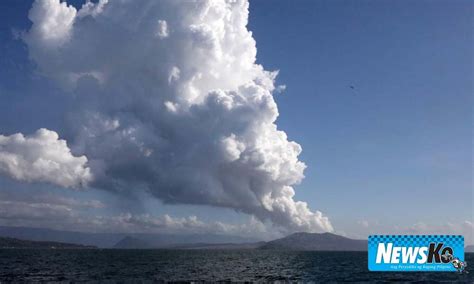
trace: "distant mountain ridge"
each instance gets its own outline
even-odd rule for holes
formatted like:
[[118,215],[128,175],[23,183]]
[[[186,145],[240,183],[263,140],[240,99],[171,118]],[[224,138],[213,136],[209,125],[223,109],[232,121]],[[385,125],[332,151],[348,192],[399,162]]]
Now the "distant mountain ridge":
[[128,236],[126,236],[121,240],[114,245],[113,248],[118,249],[146,249],[153,248],[153,246],[149,243],[143,240],[136,238]]
[[92,233],[73,232],[36,228],[14,227],[0,226],[0,237],[8,237],[36,241],[50,241],[64,243],[94,246],[105,248],[128,249],[144,249],[157,248],[180,249],[252,249],[275,250],[294,250],[317,251],[367,251],[367,240],[356,240],[330,233],[295,233],[282,238],[266,242],[262,242],[257,240],[235,236],[231,236],[211,234],[193,234],[185,235],[163,234],[148,234]]
[[208,234],[161,234],[133,233],[129,234],[123,233],[97,233],[77,232],[56,230],[44,228],[15,227],[11,226],[0,226],[0,237],[7,237],[37,241],[50,241],[88,245],[96,246],[100,248],[114,248],[115,245],[127,237],[133,238],[141,241],[140,247],[147,243],[150,247],[157,248],[162,248],[186,244],[199,243],[211,243],[215,244],[228,243],[246,243],[260,241],[256,239],[230,235]]
[[154,245],[154,244],[139,238],[135,237],[126,236],[116,244],[112,248],[119,249],[151,249],[155,248],[178,249],[241,249],[253,249],[258,248],[266,242],[264,242],[233,243],[203,243],[199,242],[193,243],[171,244],[165,245]]
[[357,240],[330,233],[307,233],[301,232],[299,233],[295,233],[283,238],[270,241],[261,246],[260,249],[275,250],[293,250],[316,251],[366,251],[368,246],[367,240]]
[[36,241],[50,241],[68,243],[97,246],[97,247],[106,248],[110,247],[121,239],[124,235],[117,234],[101,233],[97,234],[91,233],[57,230],[46,228],[19,227],[11,226],[0,226],[0,237],[8,237]]
[[[178,249],[251,249],[274,250],[290,250],[313,251],[367,251],[367,240],[356,240],[330,233],[295,233],[286,237],[267,242],[232,243],[191,243],[167,246],[163,248]],[[139,238],[125,237],[114,246],[114,248],[138,249],[149,248],[160,248]]]
[[242,243],[238,244],[234,243],[210,244],[206,243],[201,243],[187,244],[175,246],[169,248],[178,249],[191,250],[196,249],[217,250],[221,250],[219,249],[226,250],[233,250],[237,249],[241,250],[250,249],[257,249],[261,247],[261,246],[265,244],[265,242],[261,241],[262,242],[248,243]]
[[94,246],[87,246],[75,244],[57,242],[43,241],[39,241],[23,240],[14,238],[10,238],[0,237],[0,249],[7,249],[30,248],[53,249],[90,249],[97,248]]

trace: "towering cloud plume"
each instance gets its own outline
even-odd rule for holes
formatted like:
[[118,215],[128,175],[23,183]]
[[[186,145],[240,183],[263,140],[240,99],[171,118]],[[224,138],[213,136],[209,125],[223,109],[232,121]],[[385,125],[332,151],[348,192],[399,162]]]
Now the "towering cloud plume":
[[246,27],[248,20],[248,1],[135,1],[131,0],[88,2],[79,10],[57,0],[36,0],[28,16],[34,24],[24,38],[29,48],[30,56],[38,65],[43,74],[59,82],[65,89],[73,92],[78,110],[68,116],[69,124],[64,134],[76,153],[87,156],[95,178],[93,186],[112,191],[145,190],[166,203],[208,205],[235,209],[289,230],[332,231],[330,221],[318,211],[312,212],[305,202],[295,201],[293,186],[303,180],[305,164],[297,159],[302,149],[296,142],[288,141],[286,133],[277,129],[275,122],[279,111],[272,95],[276,73],[265,71],[261,65],[256,64],[256,45],[251,33]]

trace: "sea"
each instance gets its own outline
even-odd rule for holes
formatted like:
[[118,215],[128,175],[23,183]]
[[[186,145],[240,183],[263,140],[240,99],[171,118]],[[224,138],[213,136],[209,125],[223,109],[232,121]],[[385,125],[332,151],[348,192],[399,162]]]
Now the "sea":
[[[401,282],[459,282],[474,283],[474,272],[461,274],[454,272],[411,272],[401,273],[369,272],[367,266],[367,252],[308,252],[252,250],[138,250],[92,249],[59,250],[45,249],[0,249],[0,283],[15,282],[99,282],[103,283],[128,282],[140,283],[170,281],[183,281],[198,282],[205,281],[290,282],[342,282],[346,281],[359,282],[371,281],[376,282],[394,281]],[[466,261],[474,267],[474,254],[466,254]]]

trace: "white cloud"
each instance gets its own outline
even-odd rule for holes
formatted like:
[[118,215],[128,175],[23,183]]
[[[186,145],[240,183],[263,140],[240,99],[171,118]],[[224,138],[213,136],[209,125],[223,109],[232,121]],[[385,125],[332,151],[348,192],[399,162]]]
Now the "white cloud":
[[406,234],[415,235],[419,234],[444,235],[448,234],[457,235],[463,235],[465,239],[465,245],[474,244],[474,226],[473,222],[468,220],[452,222],[444,222],[434,223],[418,222],[411,225],[390,225],[377,221],[370,221],[363,220],[358,222],[358,228],[354,228],[350,237],[363,239],[372,234]]
[[124,213],[114,216],[97,216],[90,219],[82,219],[82,226],[85,226],[88,230],[136,233],[168,233],[187,234],[191,233],[206,234],[218,234],[251,237],[265,239],[270,239],[282,236],[281,233],[275,230],[253,217],[241,223],[228,223],[217,221],[206,222],[201,220],[196,216],[180,217],[174,217],[167,214],[159,216],[147,214],[141,214]]
[[32,42],[35,42],[44,44],[48,44],[48,47],[54,47],[62,45],[69,39],[76,15],[76,10],[73,6],[68,6],[66,2],[60,2],[60,0],[43,0],[39,1],[35,1],[29,15],[29,19],[34,23],[35,23],[29,33]]
[[168,32],[167,22],[163,20],[158,20],[157,25],[157,30],[156,35],[160,38],[165,38],[169,36],[169,30]]
[[[30,11],[33,26],[25,36],[31,58],[35,60],[41,72],[75,93],[77,109],[71,116],[68,130],[73,148],[90,159],[96,179],[94,186],[117,192],[144,189],[166,203],[183,204],[197,204],[231,208],[254,216],[263,221],[269,220],[277,226],[292,231],[332,231],[331,223],[321,212],[309,210],[308,203],[294,200],[294,188],[304,177],[305,164],[297,159],[302,149],[297,143],[288,140],[286,133],[277,129],[278,109],[273,97],[277,72],[268,72],[256,63],[256,44],[248,27],[248,1],[101,1],[96,4],[90,2],[78,11],[64,3],[37,0]],[[111,121],[116,122],[114,127],[104,127]]]
[[204,222],[195,216],[183,217],[173,217],[169,215],[154,216],[149,214],[139,214],[125,213],[109,216],[84,214],[83,209],[98,209],[90,206],[87,201],[69,200],[46,200],[42,201],[4,200],[0,201],[0,225],[6,225],[53,228],[72,231],[107,232],[138,233],[165,233],[188,234],[218,234],[251,237],[266,239],[270,239],[281,236],[280,232],[274,230],[267,225],[254,218],[250,218],[246,222],[233,224],[216,221]]
[[86,1],[86,3],[82,5],[81,9],[78,11],[77,16],[79,17],[83,17],[90,16],[94,17],[102,13],[104,7],[108,2],[110,0],[100,0],[96,3],[91,2],[93,1]]
[[68,219],[72,216],[72,209],[68,206],[49,203],[37,203],[18,201],[5,201],[1,200],[0,203],[0,219],[7,220],[14,220],[16,225],[20,225],[22,220],[27,220],[35,222],[41,222],[41,220],[46,220],[54,222],[61,221]]
[[45,129],[40,129],[34,134],[26,137],[20,133],[7,136],[0,135],[0,174],[8,176],[17,180],[31,182],[46,182],[51,183],[65,187],[78,187],[86,184],[93,178],[87,165],[87,158],[84,156],[77,157],[73,156],[67,145],[65,140],[60,140],[56,132]]
[[416,223],[406,228],[402,228],[404,232],[412,234],[459,234],[464,235],[466,239],[466,243],[470,244],[474,242],[473,233],[474,235],[474,224],[470,221],[466,220],[464,221],[455,223],[451,222],[444,223],[432,224],[421,222]]

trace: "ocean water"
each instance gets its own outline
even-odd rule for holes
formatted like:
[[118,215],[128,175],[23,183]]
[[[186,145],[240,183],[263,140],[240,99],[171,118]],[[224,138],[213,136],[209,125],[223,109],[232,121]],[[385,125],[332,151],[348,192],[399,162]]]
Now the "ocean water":
[[[303,252],[248,250],[110,250],[59,250],[26,249],[22,250],[0,250],[0,282],[19,281],[90,281],[94,282],[139,281],[148,282],[165,280],[174,281],[309,281],[319,282],[338,281],[389,281],[458,282],[474,282],[474,270],[469,274],[447,273],[393,273],[371,272],[367,270],[367,254],[363,252]],[[465,254],[468,264],[474,265],[474,254]]]

